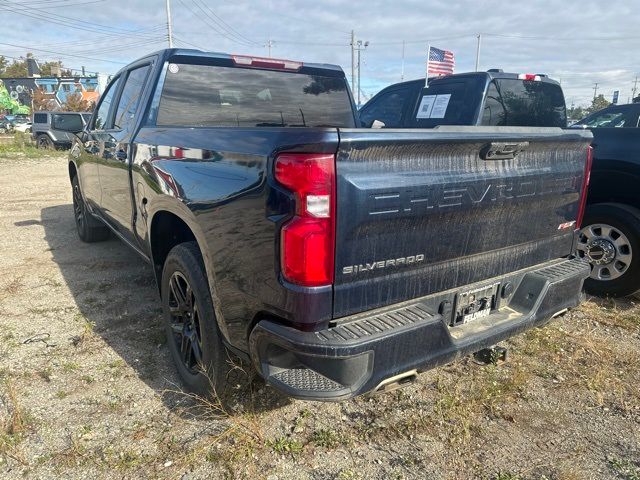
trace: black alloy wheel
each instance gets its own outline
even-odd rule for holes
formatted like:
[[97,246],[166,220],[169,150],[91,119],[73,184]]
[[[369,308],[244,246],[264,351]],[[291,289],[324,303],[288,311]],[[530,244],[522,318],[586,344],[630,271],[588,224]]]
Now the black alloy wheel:
[[194,293],[188,281],[181,272],[175,271],[169,281],[169,289],[168,296],[171,329],[176,348],[184,367],[192,374],[197,374],[203,367],[201,326],[200,315]]

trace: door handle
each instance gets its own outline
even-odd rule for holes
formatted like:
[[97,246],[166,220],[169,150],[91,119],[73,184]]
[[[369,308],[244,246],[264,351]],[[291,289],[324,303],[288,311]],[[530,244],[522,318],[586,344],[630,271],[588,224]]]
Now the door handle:
[[529,142],[492,142],[484,146],[480,151],[480,157],[485,160],[501,160],[514,159],[518,154],[529,146]]
[[127,152],[123,150],[117,150],[115,155],[117,160],[124,161],[128,160],[127,159]]

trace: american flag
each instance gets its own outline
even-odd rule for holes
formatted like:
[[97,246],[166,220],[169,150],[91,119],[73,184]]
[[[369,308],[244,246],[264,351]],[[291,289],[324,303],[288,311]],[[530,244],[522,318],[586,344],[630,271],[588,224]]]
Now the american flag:
[[434,47],[429,46],[427,69],[427,76],[432,75],[446,75],[453,74],[455,63],[454,55],[451,51],[439,49]]

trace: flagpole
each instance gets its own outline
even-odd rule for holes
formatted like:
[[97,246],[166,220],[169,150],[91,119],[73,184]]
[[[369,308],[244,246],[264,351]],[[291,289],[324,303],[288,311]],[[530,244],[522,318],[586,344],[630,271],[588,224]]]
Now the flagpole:
[[426,71],[425,86],[426,88],[428,85],[429,67],[430,51],[431,47],[430,44],[428,44],[427,55]]

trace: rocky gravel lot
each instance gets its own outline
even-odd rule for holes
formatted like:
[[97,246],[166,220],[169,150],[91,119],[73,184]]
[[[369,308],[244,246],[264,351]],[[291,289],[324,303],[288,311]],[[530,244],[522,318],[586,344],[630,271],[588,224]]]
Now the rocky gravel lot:
[[482,367],[469,358],[420,376],[416,383],[394,392],[332,405],[289,400],[266,386],[242,365],[234,371],[238,386],[227,405],[200,401],[180,392],[162,331],[159,301],[150,268],[116,239],[87,246],[76,237],[65,157],[36,158],[13,154],[0,162],[0,478],[71,478],[86,479],[120,478],[371,479],[640,479],[640,306],[633,300],[593,299],[561,319],[507,342],[511,354],[507,363]]

